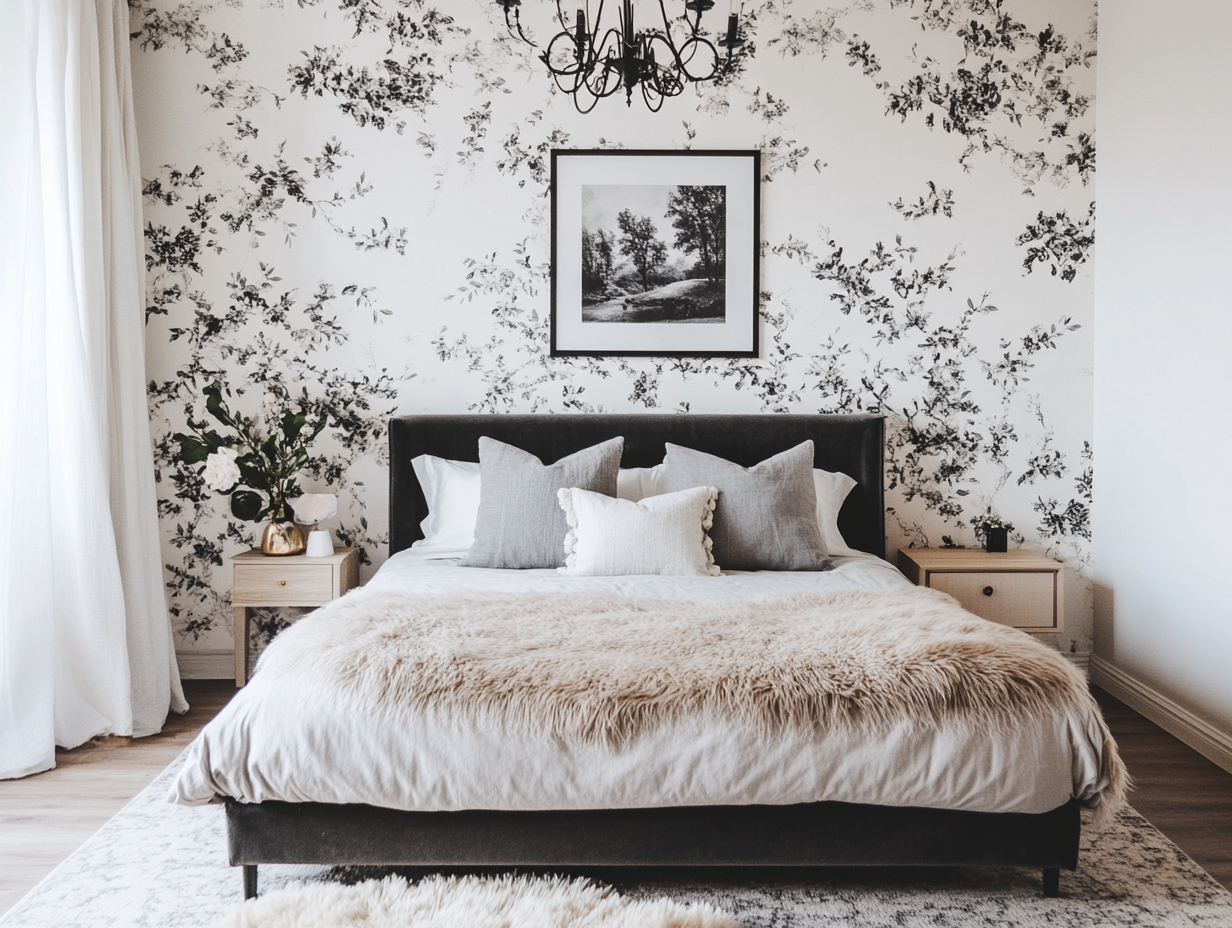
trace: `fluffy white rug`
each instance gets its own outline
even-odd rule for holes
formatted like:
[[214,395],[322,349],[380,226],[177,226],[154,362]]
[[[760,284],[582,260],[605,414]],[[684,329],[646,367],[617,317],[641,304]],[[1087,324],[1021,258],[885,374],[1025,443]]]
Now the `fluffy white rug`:
[[397,875],[348,886],[330,883],[294,884],[236,906],[211,928],[342,928],[347,925],[368,928],[742,928],[733,918],[705,903],[685,905],[668,899],[628,900],[610,888],[583,879],[503,875],[499,876],[431,877],[412,883]]

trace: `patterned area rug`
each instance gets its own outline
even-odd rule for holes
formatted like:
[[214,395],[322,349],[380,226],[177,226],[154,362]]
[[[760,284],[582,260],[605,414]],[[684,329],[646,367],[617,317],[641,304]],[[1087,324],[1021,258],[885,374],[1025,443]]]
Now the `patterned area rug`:
[[[678,872],[598,873],[628,898],[668,897],[682,903],[707,903],[725,911],[750,928],[866,926],[870,928],[947,928],[1063,926],[1137,928],[1211,927],[1232,925],[1232,896],[1131,808],[1124,810],[1109,830],[1085,833],[1078,872],[1062,872],[1062,899],[1044,899],[1038,870],[830,869],[772,874],[708,873],[704,879]],[[0,919],[1,928],[150,926],[160,928],[200,928],[217,920],[242,899],[240,871],[227,865],[222,807],[184,808],[167,804],[163,799],[179,758],[128,805]],[[387,869],[266,866],[259,871],[262,894],[298,880],[352,883],[390,873]]]

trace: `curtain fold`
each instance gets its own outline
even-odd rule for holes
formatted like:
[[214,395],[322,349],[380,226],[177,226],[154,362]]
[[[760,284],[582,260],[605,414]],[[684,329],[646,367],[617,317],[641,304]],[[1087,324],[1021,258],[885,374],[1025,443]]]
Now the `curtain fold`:
[[144,275],[139,178],[124,0],[0,0],[4,24],[0,39],[0,153],[0,294],[4,331],[0,357],[0,777],[23,776],[55,765],[54,746],[73,747],[98,734],[145,735],[160,731],[168,710],[185,711],[163,590],[144,370]]

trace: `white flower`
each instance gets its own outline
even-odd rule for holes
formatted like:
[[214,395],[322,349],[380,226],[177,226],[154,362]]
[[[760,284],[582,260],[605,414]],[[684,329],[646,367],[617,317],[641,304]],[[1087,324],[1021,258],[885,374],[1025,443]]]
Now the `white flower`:
[[280,404],[280,398],[276,393],[269,391],[264,394],[263,399],[263,406],[268,410],[276,410]]
[[206,485],[209,489],[219,492],[232,488],[241,478],[240,471],[236,463],[237,450],[225,447],[207,457],[203,476]]
[[337,497],[333,494],[303,494],[292,502],[294,513],[294,520],[300,524],[314,525],[334,517],[337,513],[338,506]]

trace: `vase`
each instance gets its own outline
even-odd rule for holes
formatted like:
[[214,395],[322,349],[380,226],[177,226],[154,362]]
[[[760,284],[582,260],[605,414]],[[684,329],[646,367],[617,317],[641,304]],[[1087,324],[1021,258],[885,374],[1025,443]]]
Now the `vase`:
[[272,521],[266,525],[262,535],[261,548],[262,553],[267,556],[284,556],[297,555],[303,553],[305,549],[305,540],[303,532],[298,525],[291,521]]
[[325,530],[314,530],[309,532],[307,543],[306,556],[314,558],[333,556],[334,552],[333,542],[330,532]]
[[990,526],[985,528],[985,538],[984,547],[986,552],[993,553],[1007,553],[1008,547],[1008,532],[1007,528],[992,527]]

